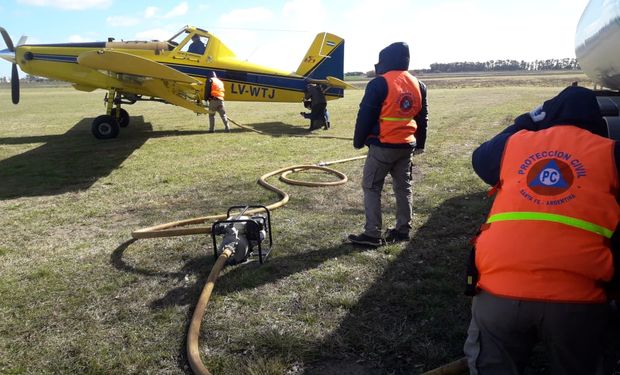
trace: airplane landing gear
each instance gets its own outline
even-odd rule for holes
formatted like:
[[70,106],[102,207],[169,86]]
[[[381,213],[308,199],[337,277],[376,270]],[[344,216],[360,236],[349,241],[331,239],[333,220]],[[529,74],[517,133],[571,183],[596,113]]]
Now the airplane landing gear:
[[92,124],[91,130],[93,135],[98,139],[107,139],[116,138],[120,132],[119,124],[114,116],[108,115],[102,115],[95,118]]
[[[110,115],[116,119],[118,123],[121,128],[124,128],[128,126],[130,121],[130,117],[128,113],[125,109],[121,108],[120,109],[120,104],[117,108],[113,108]],[[117,117],[117,112],[119,112],[118,116]]]
[[117,95],[116,90],[109,90],[104,99],[107,114],[99,116],[92,122],[91,130],[93,135],[98,139],[107,139],[116,138],[118,135],[121,127],[125,128],[129,125],[130,119],[128,112],[121,107],[121,95]]

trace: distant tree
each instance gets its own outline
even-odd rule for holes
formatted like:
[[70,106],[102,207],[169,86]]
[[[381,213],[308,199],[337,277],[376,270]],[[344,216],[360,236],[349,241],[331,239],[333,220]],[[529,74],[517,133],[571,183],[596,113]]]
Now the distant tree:
[[579,64],[575,58],[564,58],[562,59],[556,59],[538,60],[527,62],[523,60],[519,61],[515,60],[490,60],[483,62],[462,62],[440,63],[432,63],[428,71],[434,73],[474,72],[507,71],[536,71],[559,70],[580,70]]

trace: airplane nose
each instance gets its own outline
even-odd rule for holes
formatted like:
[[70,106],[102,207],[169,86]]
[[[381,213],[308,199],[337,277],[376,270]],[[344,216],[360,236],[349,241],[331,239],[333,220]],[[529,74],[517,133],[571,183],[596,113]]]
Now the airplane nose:
[[0,58],[1,58],[10,62],[15,63],[16,61],[15,56],[15,52],[8,49],[3,49],[5,50],[0,50]]

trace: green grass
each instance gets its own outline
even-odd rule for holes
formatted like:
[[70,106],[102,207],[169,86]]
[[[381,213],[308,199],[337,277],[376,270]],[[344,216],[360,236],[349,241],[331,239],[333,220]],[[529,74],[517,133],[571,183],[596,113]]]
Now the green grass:
[[[184,339],[193,308],[213,262],[210,238],[199,236],[131,241],[130,231],[164,222],[221,213],[234,204],[270,204],[276,196],[255,184],[260,175],[288,165],[334,160],[365,154],[352,148],[351,138],[361,91],[348,91],[344,99],[329,103],[332,130],[319,133],[333,138],[303,137],[309,122],[300,117],[301,104],[226,103],[229,114],[235,121],[268,133],[263,135],[233,127],[233,133],[206,134],[208,119],[168,105],[147,102],[127,107],[133,122],[114,140],[98,141],[90,133],[90,121],[103,112],[102,92],[83,93],[67,88],[24,88],[20,106],[10,105],[9,90],[0,90],[0,224],[4,230],[0,243],[0,373],[179,374],[189,373]],[[471,150],[506,126],[510,120],[558,92],[561,85],[538,87],[495,85],[491,82],[487,87],[441,88],[429,82],[430,124],[426,153],[415,158],[414,229],[412,242],[373,250],[355,248],[343,242],[347,234],[361,231],[364,219],[360,182],[363,160],[334,165],[351,179],[343,186],[320,188],[289,186],[270,179],[292,196],[289,204],[273,212],[275,250],[266,265],[249,264],[223,270],[203,322],[200,343],[205,364],[215,374],[326,374],[350,371],[357,374],[422,372],[460,357],[469,317],[469,299],[462,295],[464,270],[469,240],[488,209],[484,186],[470,168]],[[394,203],[389,182],[385,187],[384,210],[386,226],[393,220]]]

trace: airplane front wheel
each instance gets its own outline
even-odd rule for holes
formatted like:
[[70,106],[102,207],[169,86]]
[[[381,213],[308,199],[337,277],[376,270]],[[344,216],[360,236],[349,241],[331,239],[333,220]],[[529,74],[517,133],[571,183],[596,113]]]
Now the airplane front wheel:
[[[128,126],[130,121],[130,117],[128,113],[125,109],[121,108],[118,109],[120,109],[119,114],[119,116],[117,120],[118,123],[121,128],[124,128]],[[116,114],[117,108],[113,108],[110,115],[116,119]]]
[[98,139],[108,139],[115,138],[118,136],[120,128],[118,123],[115,118],[109,115],[101,115],[96,118],[92,123],[91,129],[94,136]]

